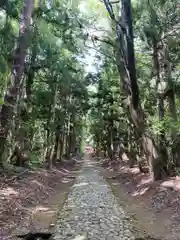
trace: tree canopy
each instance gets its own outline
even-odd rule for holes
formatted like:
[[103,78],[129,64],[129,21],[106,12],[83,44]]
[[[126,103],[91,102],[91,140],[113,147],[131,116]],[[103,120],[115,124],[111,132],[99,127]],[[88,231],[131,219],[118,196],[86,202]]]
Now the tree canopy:
[[180,60],[180,9],[177,0],[143,0],[137,1],[123,0],[115,1],[105,0],[101,1],[59,0],[54,1],[14,0],[0,2],[0,95],[1,110],[0,145],[0,163],[3,168],[15,165],[22,166],[45,163],[50,167],[64,157],[68,159],[73,155],[82,151],[82,145],[85,139],[91,137],[97,153],[102,152],[112,160],[121,159],[124,152],[128,156],[131,167],[138,163],[142,172],[141,161],[145,157],[150,172],[155,180],[171,174],[180,167],[179,136],[179,113],[178,109],[180,93],[179,88],[180,76],[179,72]]

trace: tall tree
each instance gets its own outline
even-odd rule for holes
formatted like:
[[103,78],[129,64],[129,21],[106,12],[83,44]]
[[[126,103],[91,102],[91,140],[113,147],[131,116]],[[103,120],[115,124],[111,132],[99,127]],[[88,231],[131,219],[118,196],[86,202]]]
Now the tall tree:
[[13,120],[17,106],[17,102],[18,96],[21,93],[22,89],[22,81],[23,81],[22,77],[24,70],[24,65],[26,54],[28,48],[29,42],[29,33],[31,21],[34,5],[34,0],[24,0],[24,5],[21,17],[19,29],[19,37],[17,41],[14,53],[14,57],[13,61],[11,77],[8,83],[7,89],[6,93],[4,97],[4,103],[1,108],[0,119],[1,124],[0,129],[0,153],[1,162],[2,164],[3,153],[4,155],[6,144],[7,138],[10,133],[12,127],[13,121]]
[[115,51],[116,56],[116,60],[120,75],[124,90],[129,99],[129,109],[132,120],[135,126],[140,139],[143,151],[148,161],[152,175],[154,179],[162,179],[162,177],[168,173],[167,168],[167,162],[163,160],[165,156],[164,152],[160,151],[157,147],[151,135],[147,133],[147,125],[145,119],[144,113],[141,106],[136,74],[135,60],[134,47],[133,28],[132,23],[132,8],[130,0],[126,1],[120,1],[119,12],[118,20],[117,21],[110,1],[104,1],[106,7],[113,22],[116,26],[116,35],[117,35]]

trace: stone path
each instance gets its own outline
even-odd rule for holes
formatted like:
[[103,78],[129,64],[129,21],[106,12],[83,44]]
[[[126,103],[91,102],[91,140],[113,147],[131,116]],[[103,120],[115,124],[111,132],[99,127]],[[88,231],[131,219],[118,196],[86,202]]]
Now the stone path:
[[112,192],[106,181],[100,176],[99,169],[94,163],[88,160],[88,154],[85,158],[84,165],[80,174],[77,178],[75,184],[74,184],[66,202],[58,217],[55,233],[53,239],[56,240],[83,240],[87,239],[92,240],[133,240],[135,239],[130,230],[131,227],[127,220],[126,215],[122,208],[118,204],[115,197]]

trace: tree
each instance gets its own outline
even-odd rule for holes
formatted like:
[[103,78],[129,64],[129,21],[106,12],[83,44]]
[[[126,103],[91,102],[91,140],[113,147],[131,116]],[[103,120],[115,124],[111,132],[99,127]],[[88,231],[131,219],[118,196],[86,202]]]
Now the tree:
[[[2,76],[2,86],[1,91],[4,102],[1,108],[1,144],[2,148],[1,153],[1,163],[20,165],[31,164],[34,162],[44,162],[44,158],[49,167],[65,155],[70,156],[80,144],[79,140],[84,123],[83,117],[87,108],[88,94],[84,80],[83,65],[77,58],[83,55],[83,34],[82,27],[79,25],[80,17],[77,18],[78,9],[68,3],[70,7],[68,12],[63,1],[57,1],[49,5],[40,1],[38,5],[33,6],[33,1],[25,1],[22,13],[22,20],[19,25],[23,24],[24,28],[20,28],[18,40],[16,36],[18,26],[17,22],[23,1],[18,0],[15,5],[13,1],[4,2],[0,5],[3,10],[3,17],[6,21],[1,20],[2,26],[1,38],[2,50],[3,62],[6,68],[6,72]],[[11,81],[5,82],[12,67]],[[12,54],[15,47],[15,58]],[[7,83],[7,90],[5,94],[3,92],[6,88]],[[6,38],[10,34],[10,38]],[[78,44],[82,41],[82,45]],[[16,69],[15,75],[13,74]]]
[[28,41],[31,19],[34,5],[34,1],[32,0],[24,0],[24,5],[23,10],[21,16],[20,24],[19,37],[17,41],[17,47],[16,45],[14,56],[12,68],[11,78],[8,84],[6,93],[4,97],[4,104],[2,105],[1,112],[1,118],[0,141],[0,152],[1,164],[2,162],[3,155],[5,151],[6,143],[7,138],[10,133],[12,127],[15,110],[17,107],[17,103],[18,95],[21,94],[22,88],[22,77],[24,69],[24,63],[28,46],[29,41]]
[[[168,1],[154,3],[150,1],[144,1],[135,4],[133,10],[130,1],[120,1],[119,5],[115,2],[106,1],[103,1],[111,20],[112,31],[114,31],[114,35],[110,34],[99,37],[95,36],[92,38],[102,44],[106,44],[113,49],[115,58],[121,81],[121,89],[127,98],[126,102],[129,110],[130,111],[126,113],[136,132],[130,131],[135,136],[138,156],[142,157],[144,153],[148,162],[153,178],[156,180],[168,175],[172,172],[172,164],[176,164],[176,160],[171,157],[172,154],[178,156],[177,152],[171,146],[171,142],[167,149],[167,144],[169,137],[167,130],[171,132],[171,141],[175,142],[177,129],[175,124],[177,118],[173,85],[170,60],[171,53],[167,53],[169,50],[166,37],[172,40],[172,32],[169,28],[177,29],[176,25],[178,21],[178,9],[174,11],[177,3]],[[165,105],[168,99],[170,116],[173,120],[173,124],[167,117],[168,117]],[[153,89],[149,89],[149,79],[152,79],[152,83]],[[168,97],[168,89],[171,89],[171,101]],[[156,105],[157,104],[159,114],[155,114]],[[160,90],[159,86],[165,86],[165,88]],[[133,26],[134,24],[135,33],[133,34]],[[116,41],[113,40],[116,33]],[[102,54],[108,55],[107,51]],[[146,87],[149,91],[144,91]],[[135,40],[135,50],[134,47],[134,38]],[[136,55],[136,65],[135,59],[134,55]],[[156,77],[156,83],[153,82]],[[155,120],[158,116],[158,122]]]

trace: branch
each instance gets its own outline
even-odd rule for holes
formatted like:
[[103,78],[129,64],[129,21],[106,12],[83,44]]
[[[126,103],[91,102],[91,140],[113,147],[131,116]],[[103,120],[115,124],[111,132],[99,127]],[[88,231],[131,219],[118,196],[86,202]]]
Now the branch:
[[96,35],[92,35],[91,38],[91,39],[93,42],[96,41],[102,42],[112,46],[113,47],[115,47],[115,44],[113,43],[114,42],[109,39],[101,39],[97,36]]
[[110,2],[110,4],[118,4],[120,2],[118,1],[114,1]]
[[110,16],[113,21],[117,22],[115,16],[111,3],[110,4],[109,0],[103,0],[103,1],[108,12]]
[[173,29],[166,33],[164,35],[161,39],[161,41],[166,38],[170,36],[176,36],[180,35],[180,24],[176,24],[178,25],[175,25]]

